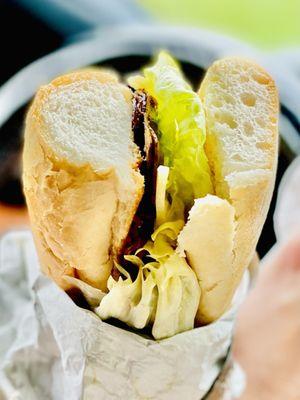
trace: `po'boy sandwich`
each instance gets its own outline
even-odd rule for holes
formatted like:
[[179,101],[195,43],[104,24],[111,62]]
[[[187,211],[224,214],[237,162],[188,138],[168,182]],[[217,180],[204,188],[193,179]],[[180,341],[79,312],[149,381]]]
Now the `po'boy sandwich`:
[[66,291],[78,287],[94,311],[103,319],[116,318],[137,329],[151,327],[154,338],[160,339],[215,321],[228,309],[245,270],[252,259],[269,206],[275,179],[278,145],[278,96],[273,80],[263,69],[250,61],[238,58],[228,58],[215,62],[208,70],[198,92],[194,91],[184,77],[177,62],[163,51],[154,64],[144,69],[140,75],[129,78],[126,85],[114,73],[100,69],[86,69],[61,76],[39,90],[29,111],[26,122],[24,153],[24,186],[33,232],[42,270]]

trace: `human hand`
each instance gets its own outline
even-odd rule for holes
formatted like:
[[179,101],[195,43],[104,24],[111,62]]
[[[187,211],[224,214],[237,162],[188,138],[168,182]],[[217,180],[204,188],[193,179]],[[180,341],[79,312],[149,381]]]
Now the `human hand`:
[[246,389],[240,400],[300,400],[300,394],[300,264],[300,233],[282,246],[277,245],[262,263],[261,271],[256,284],[241,308],[238,317],[233,347],[234,358],[245,372],[247,381]]

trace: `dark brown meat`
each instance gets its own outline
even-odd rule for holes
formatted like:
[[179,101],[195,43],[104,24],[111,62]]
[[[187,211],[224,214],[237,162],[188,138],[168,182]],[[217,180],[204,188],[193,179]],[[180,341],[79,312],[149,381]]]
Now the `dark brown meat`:
[[[124,260],[124,255],[132,255],[147,242],[153,232],[156,215],[155,204],[157,171],[158,163],[158,140],[153,128],[150,125],[148,118],[148,112],[149,108],[154,106],[153,100],[147,97],[145,93],[141,91],[136,91],[133,97],[133,107],[132,126],[134,137],[134,141],[138,146],[141,152],[142,160],[139,166],[140,171],[144,178],[144,192],[130,227],[129,231],[118,256],[118,262],[127,269],[129,273],[133,272],[133,276],[135,271],[131,271],[132,265]],[[114,267],[112,271],[112,277],[117,280],[120,275],[118,269]]]

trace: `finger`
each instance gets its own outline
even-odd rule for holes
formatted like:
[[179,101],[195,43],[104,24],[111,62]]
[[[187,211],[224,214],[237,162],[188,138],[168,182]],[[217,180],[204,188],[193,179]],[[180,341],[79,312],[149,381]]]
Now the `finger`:
[[276,277],[282,274],[291,273],[295,273],[300,276],[300,232],[295,233],[289,239],[282,243],[277,243],[263,260],[262,260],[260,268],[261,274],[260,272],[259,280],[271,279]]

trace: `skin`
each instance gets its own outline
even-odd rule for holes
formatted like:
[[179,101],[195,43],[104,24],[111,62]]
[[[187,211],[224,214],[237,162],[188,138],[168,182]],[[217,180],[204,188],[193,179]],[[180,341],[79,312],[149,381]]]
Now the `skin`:
[[240,400],[300,400],[300,394],[300,264],[300,232],[284,244],[276,246],[264,261],[256,284],[246,301],[240,309],[233,347],[234,357],[246,374],[247,385],[245,391]]

